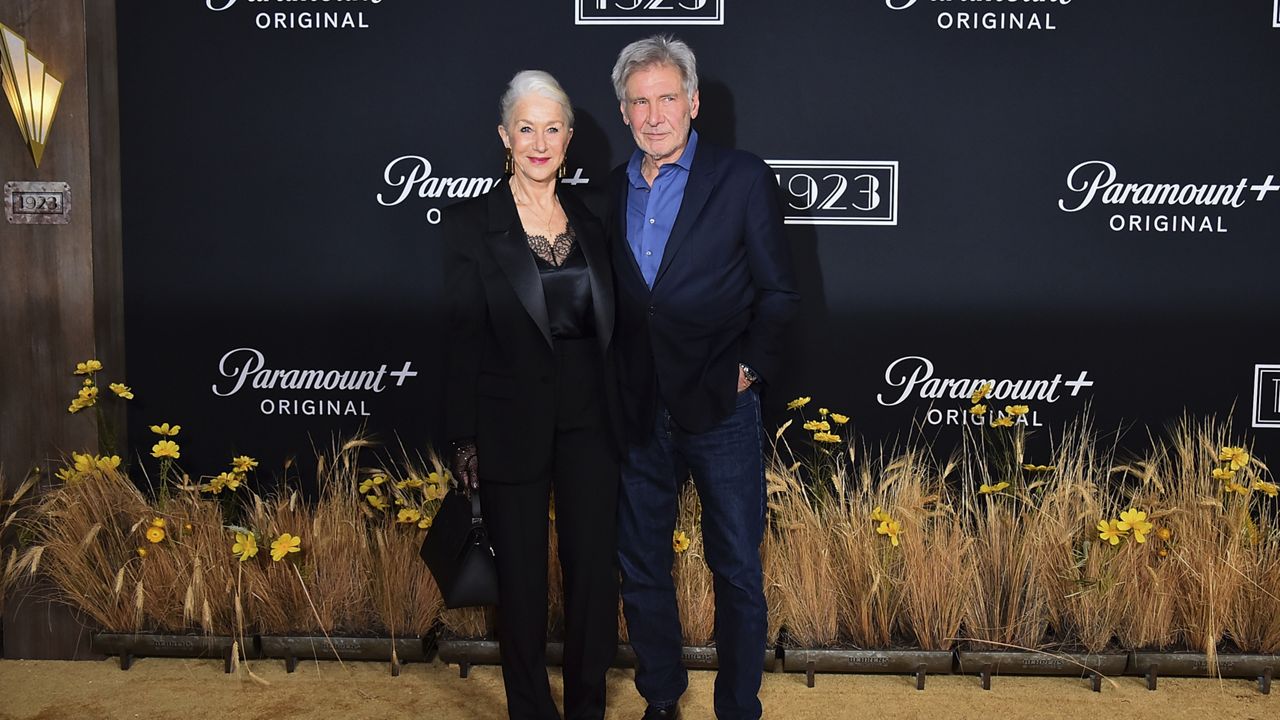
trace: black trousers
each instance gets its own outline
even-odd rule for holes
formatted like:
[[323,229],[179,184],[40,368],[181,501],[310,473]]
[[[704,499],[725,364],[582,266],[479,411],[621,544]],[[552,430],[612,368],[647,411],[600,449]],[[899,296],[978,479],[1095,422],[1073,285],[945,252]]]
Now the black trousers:
[[[560,717],[551,694],[546,669],[548,506],[554,487],[556,527],[565,601],[564,702],[567,720],[600,720],[605,711],[605,676],[617,650],[616,505],[620,472],[605,414],[599,354],[595,339],[557,342],[556,403],[553,459],[548,467],[531,468],[527,483],[485,483],[483,457],[479,458],[481,500],[496,558],[499,582],[498,633],[509,716],[513,720],[552,720]],[[501,442],[489,442],[488,447],[501,447]]]

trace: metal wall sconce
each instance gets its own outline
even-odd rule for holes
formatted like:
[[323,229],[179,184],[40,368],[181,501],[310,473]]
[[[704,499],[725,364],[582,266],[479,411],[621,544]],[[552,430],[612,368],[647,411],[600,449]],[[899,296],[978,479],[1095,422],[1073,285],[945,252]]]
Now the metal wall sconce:
[[0,82],[17,121],[24,140],[29,147],[37,169],[40,164],[63,86],[62,82],[46,72],[44,63],[27,51],[25,39],[0,22]]

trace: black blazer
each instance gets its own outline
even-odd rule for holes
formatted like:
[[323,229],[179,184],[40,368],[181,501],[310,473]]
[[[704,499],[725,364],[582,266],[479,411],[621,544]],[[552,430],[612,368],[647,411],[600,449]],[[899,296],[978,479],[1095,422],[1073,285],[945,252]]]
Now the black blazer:
[[612,212],[609,224],[618,296],[616,340],[621,399],[628,435],[636,439],[650,434],[658,396],[681,427],[692,432],[706,432],[730,414],[735,405],[738,362],[746,363],[765,380],[775,377],[783,355],[781,336],[800,305],[784,228],[775,173],[759,158],[746,152],[718,147],[700,137],[682,202],[651,291],[644,281],[626,238],[628,185],[625,164],[615,169],[610,178]]
[[[447,207],[441,224],[444,243],[443,269],[449,316],[445,366],[446,432],[449,440],[476,438],[482,480],[507,483],[530,481],[552,459],[556,406],[554,394],[555,359],[548,317],[539,271],[527,243],[508,182],[501,182],[485,195]],[[605,405],[608,418],[617,417],[607,409],[616,405],[616,378],[609,358],[615,331],[614,291],[610,258],[602,224],[572,192],[562,186],[556,191],[588,264],[600,356],[606,373],[599,401]],[[611,427],[615,440],[619,429]]]

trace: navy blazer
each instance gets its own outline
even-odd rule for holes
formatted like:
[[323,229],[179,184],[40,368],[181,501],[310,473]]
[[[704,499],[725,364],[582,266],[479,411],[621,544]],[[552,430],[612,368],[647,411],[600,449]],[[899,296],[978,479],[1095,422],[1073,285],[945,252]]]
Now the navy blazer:
[[[555,359],[549,320],[540,274],[524,233],[508,182],[502,182],[481,197],[466,200],[445,209],[442,225],[444,248],[443,268],[448,308],[445,373],[446,433],[449,440],[476,439],[483,481],[530,482],[552,457],[556,422]],[[603,225],[570,190],[561,185],[556,189],[560,203],[574,229],[588,266],[598,344],[605,372],[599,402],[604,404],[608,418],[616,418],[616,383],[608,357],[615,333],[613,279]],[[617,441],[620,431],[614,426],[611,434]]]
[[657,401],[661,401],[681,427],[692,432],[706,432],[728,416],[735,406],[738,362],[746,363],[765,380],[775,377],[783,357],[782,335],[800,305],[774,172],[759,158],[746,152],[719,147],[700,137],[682,201],[653,286],[647,287],[627,241],[627,195],[629,188],[625,163],[611,174],[612,209],[608,227],[613,254],[617,303],[616,348],[623,415],[628,435],[638,439],[652,433]]

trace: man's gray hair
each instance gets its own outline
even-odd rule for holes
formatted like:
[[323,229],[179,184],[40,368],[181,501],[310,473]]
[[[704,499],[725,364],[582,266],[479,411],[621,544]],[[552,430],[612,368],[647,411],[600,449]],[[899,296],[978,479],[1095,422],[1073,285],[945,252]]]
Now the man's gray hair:
[[680,72],[688,99],[692,102],[694,94],[698,89],[698,80],[695,55],[691,48],[683,41],[668,35],[655,35],[627,45],[620,53],[613,69],[611,76],[618,100],[625,101],[627,81],[634,71],[658,65],[665,65],[674,67]]
[[500,101],[500,109],[502,126],[509,128],[513,119],[513,115],[516,104],[527,95],[536,94],[556,102],[561,105],[567,127],[572,128],[574,124],[574,114],[569,97],[555,78],[549,73],[539,70],[524,70],[517,73],[511,80]]

